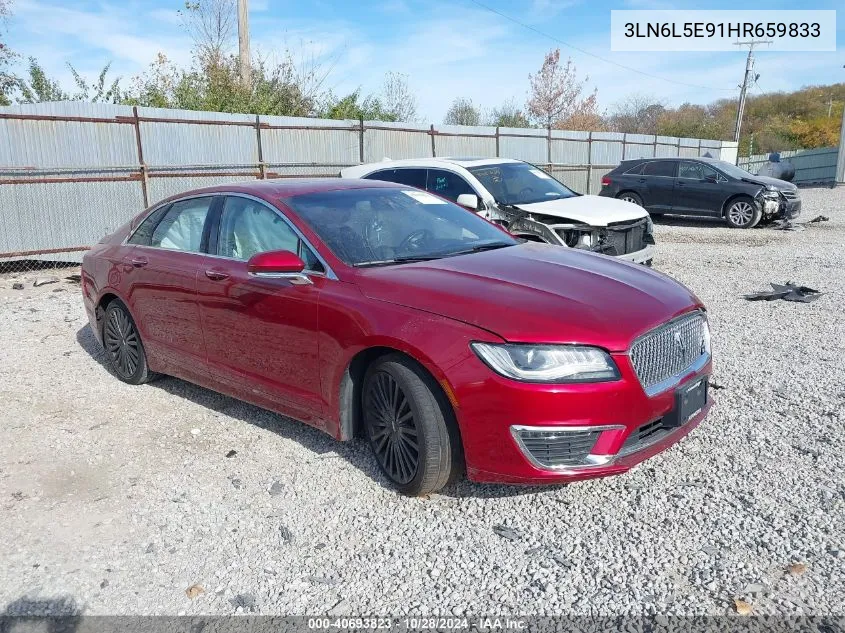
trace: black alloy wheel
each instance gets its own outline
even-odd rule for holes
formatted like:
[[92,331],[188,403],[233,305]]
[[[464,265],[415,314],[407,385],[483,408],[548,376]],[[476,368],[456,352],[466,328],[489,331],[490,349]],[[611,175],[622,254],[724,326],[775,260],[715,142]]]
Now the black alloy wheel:
[[419,462],[419,436],[413,412],[408,399],[394,377],[383,370],[371,375],[364,401],[369,436],[377,459],[387,475],[395,482],[401,485],[409,483],[417,473]]
[[371,447],[381,470],[399,491],[407,495],[418,496],[437,491],[458,477],[463,469],[463,454],[460,435],[451,406],[437,382],[422,366],[403,354],[393,353],[382,357],[370,366],[364,378],[361,395],[363,423]]
[[103,327],[103,344],[112,368],[119,379],[130,384],[141,384],[151,379],[153,375],[148,369],[146,357],[137,327],[125,306],[119,300],[115,300],[110,303],[105,312]]

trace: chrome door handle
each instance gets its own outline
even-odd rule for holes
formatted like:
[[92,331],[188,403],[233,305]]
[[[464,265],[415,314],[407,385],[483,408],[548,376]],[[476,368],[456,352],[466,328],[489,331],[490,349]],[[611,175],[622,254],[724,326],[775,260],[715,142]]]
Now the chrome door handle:
[[228,278],[229,274],[219,271],[210,269],[205,271],[205,275],[210,279],[215,281],[224,280]]
[[130,260],[131,265],[137,268],[143,267],[147,265],[149,261],[145,258],[134,258]]

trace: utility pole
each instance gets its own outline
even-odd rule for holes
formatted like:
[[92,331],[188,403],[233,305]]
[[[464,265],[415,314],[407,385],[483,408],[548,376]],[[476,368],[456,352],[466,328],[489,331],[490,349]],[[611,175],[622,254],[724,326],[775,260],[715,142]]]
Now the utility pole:
[[251,89],[251,71],[250,48],[248,14],[248,0],[238,0],[238,29],[239,51],[239,61],[240,77],[242,85],[247,89]]
[[743,42],[736,42],[735,45],[740,46],[749,46],[749,50],[747,58],[745,74],[740,93],[735,130],[735,140],[738,144],[740,138],[742,119],[744,112],[746,99],[746,95],[749,84],[755,81],[760,75],[753,75],[754,63],[753,49],[756,44],[771,44],[773,41],[757,40],[751,40]]

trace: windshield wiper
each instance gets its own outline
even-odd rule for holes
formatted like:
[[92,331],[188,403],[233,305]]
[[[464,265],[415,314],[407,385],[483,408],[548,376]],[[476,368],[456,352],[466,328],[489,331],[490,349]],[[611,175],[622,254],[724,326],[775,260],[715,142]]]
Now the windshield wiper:
[[427,261],[441,258],[445,256],[444,254],[438,254],[434,255],[416,255],[400,256],[392,259],[373,261],[368,261],[354,264],[355,267],[370,267],[383,266],[401,263],[407,263]]
[[514,244],[502,242],[495,242],[493,243],[481,244],[468,249],[452,252],[445,256],[455,256],[480,252],[512,246],[514,246]]

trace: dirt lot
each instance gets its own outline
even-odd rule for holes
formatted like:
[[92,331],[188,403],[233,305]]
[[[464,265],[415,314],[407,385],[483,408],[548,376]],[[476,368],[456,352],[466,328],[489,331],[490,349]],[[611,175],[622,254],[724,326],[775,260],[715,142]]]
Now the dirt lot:
[[[266,613],[279,614],[535,613],[622,614],[652,613],[715,614],[734,612],[736,598],[750,603],[755,613],[841,614],[845,598],[845,480],[842,464],[845,422],[845,188],[806,190],[804,220],[823,213],[831,219],[792,233],[764,228],[738,232],[715,224],[669,221],[658,224],[659,253],[654,266],[689,285],[709,306],[713,331],[717,404],[708,420],[679,445],[624,476],[561,487],[531,489],[463,483],[427,499],[403,499],[387,487],[363,441],[342,445],[307,427],[170,377],[141,387],[126,386],[110,375],[85,319],[77,285],[65,281],[33,289],[32,281],[43,273],[0,277],[0,561],[0,611],[75,609],[90,614]],[[740,295],[791,279],[826,292],[815,304],[747,302]],[[500,524],[514,529],[507,539],[493,529]]]

